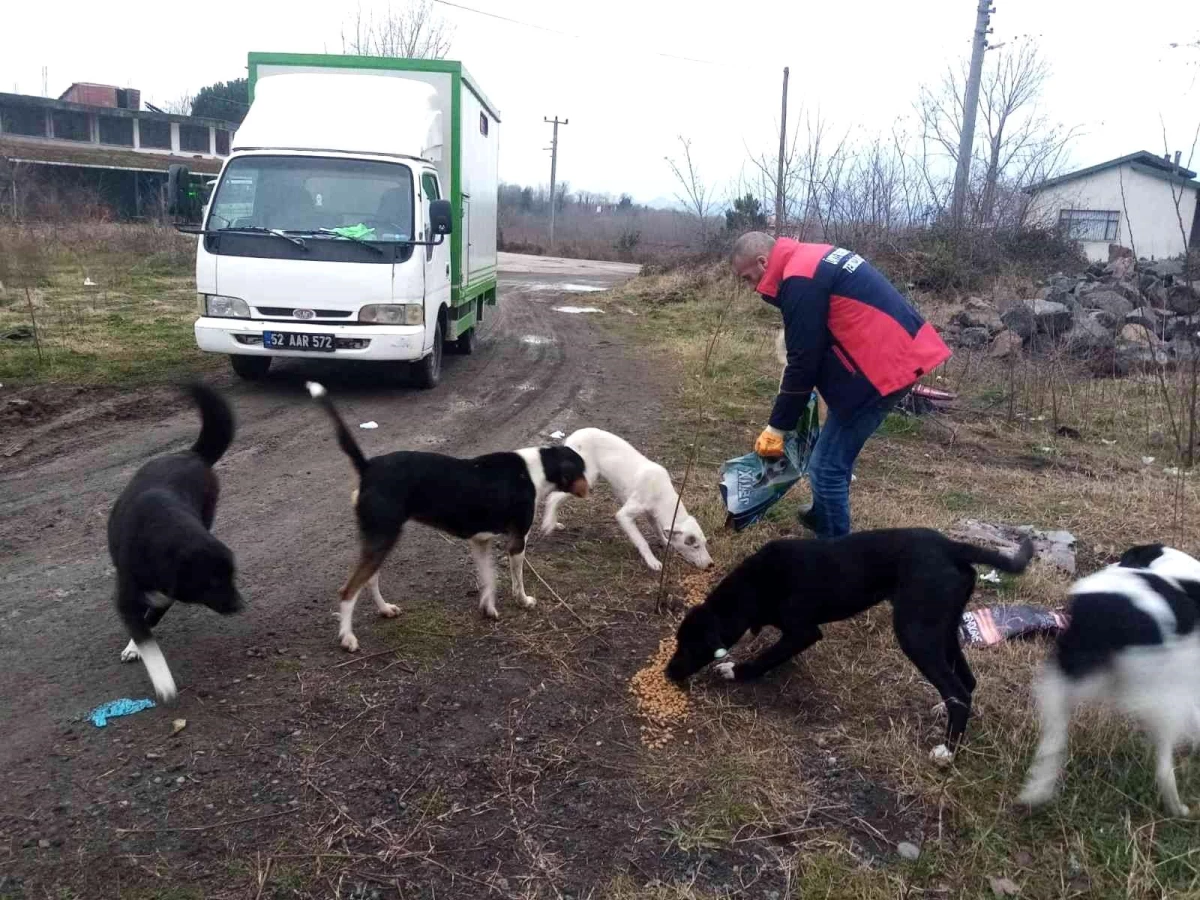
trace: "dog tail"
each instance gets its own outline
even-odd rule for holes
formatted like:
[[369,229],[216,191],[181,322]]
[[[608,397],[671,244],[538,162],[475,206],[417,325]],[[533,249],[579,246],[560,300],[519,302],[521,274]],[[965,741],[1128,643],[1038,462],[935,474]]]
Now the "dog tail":
[[971,563],[989,565],[1003,572],[1011,574],[1020,574],[1025,571],[1033,556],[1034,548],[1032,540],[1028,537],[1024,537],[1015,556],[1009,556],[990,548],[979,547],[968,543],[952,542],[955,552],[960,560]]
[[341,417],[323,385],[311,381],[305,383],[310,394],[322,407],[333,421],[339,445],[350,459],[360,476],[368,469],[369,462]]
[[233,413],[227,401],[215,390],[200,382],[191,382],[185,389],[199,408],[202,422],[199,436],[191,449],[211,468],[220,459],[231,443],[235,430]]

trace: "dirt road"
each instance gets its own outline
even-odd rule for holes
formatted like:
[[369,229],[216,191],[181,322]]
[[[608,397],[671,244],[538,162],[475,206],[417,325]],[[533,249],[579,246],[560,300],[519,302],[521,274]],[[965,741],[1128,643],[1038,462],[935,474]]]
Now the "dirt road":
[[[229,620],[177,606],[162,625],[166,652],[181,684],[196,684],[208,672],[232,664],[229,647],[246,648],[266,634],[330,632],[329,604],[352,553],[351,470],[301,386],[311,376],[326,382],[349,422],[378,421],[379,429],[358,434],[368,454],[395,449],[428,449],[464,455],[543,442],[549,433],[607,419],[609,409],[629,415],[628,389],[639,382],[608,343],[594,334],[584,315],[553,312],[552,306],[573,294],[558,284],[566,279],[586,280],[587,287],[605,288],[631,275],[629,266],[503,256],[503,298],[482,328],[477,352],[468,358],[447,356],[443,384],[429,393],[388,381],[389,374],[290,361],[262,385],[237,384],[222,376],[238,416],[238,437],[219,467],[223,494],[215,531],[236,550],[251,612]],[[115,665],[122,632],[110,606],[112,578],[103,536],[109,507],[136,467],[154,454],[187,446],[197,433],[197,415],[167,392],[154,391],[77,410],[66,422],[44,424],[24,452],[0,468],[0,582],[5,599],[0,615],[0,724],[8,738],[0,746],[0,769],[42,746],[53,727],[113,697],[145,695],[147,686],[141,667]],[[412,535],[391,574],[396,594],[408,594],[403,569],[448,565],[450,578],[465,585],[472,579],[461,553],[424,531]]]
[[[149,875],[109,853],[115,839],[128,858],[158,857],[152,884],[190,885],[210,877],[200,896],[246,896],[245,871],[224,875],[269,840],[300,846],[322,830],[324,799],[336,796],[357,822],[377,796],[393,801],[404,784],[425,803],[457,809],[473,794],[465,773],[514,745],[513,697],[540,706],[549,720],[541,739],[580,738],[606,704],[625,704],[624,686],[593,675],[565,676],[544,659],[502,665],[575,631],[565,652],[609,654],[603,610],[585,619],[531,585],[542,601],[534,615],[516,609],[503,590],[499,626],[482,623],[475,614],[475,580],[465,547],[423,528],[411,528],[383,571],[384,594],[401,605],[405,615],[385,623],[364,607],[357,618],[364,662],[347,668],[335,641],[334,597],[356,553],[350,501],[351,469],[301,385],[314,375],[328,386],[349,422],[379,422],[358,435],[368,454],[399,448],[432,449],[462,455],[545,442],[551,432],[595,424],[643,438],[657,418],[656,375],[593,327],[593,314],[554,311],[632,275],[628,267],[517,258],[501,261],[501,303],[483,324],[474,356],[448,357],[442,385],[429,393],[396,385],[381,372],[290,361],[263,384],[246,385],[219,374],[240,420],[235,443],[219,465],[223,493],[214,531],[236,551],[248,611],[231,619],[177,605],[157,631],[182,693],[178,706],[111,722],[102,732],[80,718],[105,700],[150,694],[143,667],[117,661],[125,638],[111,606],[112,575],[104,543],[108,507],[136,468],[151,455],[189,445],[197,430],[197,415],[168,388],[98,393],[64,413],[19,426],[5,423],[6,443],[23,449],[0,465],[0,674],[0,897],[56,888],[108,897]],[[350,721],[381,728],[390,715],[385,768],[365,757],[326,775],[311,755],[336,737],[357,736]],[[477,829],[493,825],[477,811],[471,828],[450,831],[440,853],[487,842]],[[207,850],[170,825],[233,821]],[[425,867],[415,878],[455,890],[472,880]],[[556,679],[584,686],[556,704],[534,697]],[[623,824],[607,809],[596,813],[595,835]],[[547,814],[579,822],[582,806],[574,801]],[[544,565],[558,537],[531,549],[530,561]],[[165,739],[173,716],[189,719],[182,739]],[[407,660],[368,657],[399,643]],[[291,896],[334,896],[333,890],[310,887]],[[618,662],[627,670],[641,663],[633,650]],[[499,841],[496,859],[512,857],[510,843]],[[307,870],[289,875],[308,885],[316,875]],[[628,842],[623,832],[605,837],[602,845]],[[363,701],[385,718],[362,718]],[[277,769],[285,755],[296,763],[282,776]]]

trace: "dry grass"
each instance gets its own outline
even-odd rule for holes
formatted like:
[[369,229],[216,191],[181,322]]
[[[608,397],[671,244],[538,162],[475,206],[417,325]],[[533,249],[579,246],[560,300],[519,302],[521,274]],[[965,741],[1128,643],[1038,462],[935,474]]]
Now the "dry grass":
[[[72,226],[7,226],[0,228],[0,379],[10,384],[61,380],[79,383],[101,383],[153,378],[173,371],[198,368],[212,362],[195,347],[191,325],[196,313],[194,278],[195,241],[172,230],[150,226],[101,224]],[[5,340],[1,337],[18,328],[36,328],[37,339]]]
[[[1038,816],[1023,816],[1013,807],[1036,737],[1029,687],[1045,643],[1015,643],[967,652],[980,682],[967,743],[950,773],[933,768],[925,756],[944,726],[930,711],[938,697],[894,645],[888,609],[878,608],[863,617],[826,628],[826,639],[760,686],[733,689],[700,676],[691,693],[692,740],[651,752],[645,776],[683,800],[678,840],[696,843],[756,841],[776,856],[795,897],[990,896],[988,876],[1011,878],[1026,896],[1179,896],[1200,890],[1200,851],[1194,847],[1194,825],[1164,818],[1154,789],[1149,748],[1123,724],[1100,713],[1082,717],[1072,732],[1073,754],[1060,800]],[[965,516],[1072,531],[1078,537],[1080,570],[1088,572],[1135,542],[1161,539],[1194,553],[1200,551],[1200,478],[1163,471],[1173,464],[1170,411],[1157,378],[1092,381],[1056,362],[1051,369],[1026,360],[1011,366],[959,354],[937,382],[961,393],[961,410],[944,419],[891,417],[860,458],[853,495],[855,527],[946,526]],[[711,475],[722,460],[746,452],[766,415],[780,374],[772,350],[778,314],[722,276],[676,273],[640,279],[605,299],[617,328],[675,366],[680,378],[678,416],[664,424],[677,473],[695,445],[696,474],[684,499],[705,528],[718,570],[725,571],[768,539],[786,532],[806,492],[799,488],[774,509],[768,521],[739,535],[722,531],[724,512]],[[1062,604],[1068,580],[1037,564],[1024,576],[995,586],[981,585],[974,603]],[[688,888],[677,886],[614,894],[632,897],[693,897]],[[889,854],[900,839],[922,846],[920,860],[908,864]],[[1200,794],[1200,780],[1182,759],[1180,773],[1183,796]],[[717,320],[729,308],[707,372],[700,371]],[[1078,440],[1056,433],[1063,424],[1080,432]]]

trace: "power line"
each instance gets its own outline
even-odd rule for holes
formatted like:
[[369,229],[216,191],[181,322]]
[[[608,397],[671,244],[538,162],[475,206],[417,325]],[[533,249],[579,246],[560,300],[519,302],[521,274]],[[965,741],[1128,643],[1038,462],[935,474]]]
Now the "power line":
[[[435,2],[445,6],[521,26],[577,40],[586,41],[590,39],[579,35],[520,20],[495,13],[470,7],[445,0],[433,0]],[[718,61],[690,57],[647,49],[640,51],[659,57],[698,64],[726,67],[731,64]],[[749,67],[739,63],[738,68]]]

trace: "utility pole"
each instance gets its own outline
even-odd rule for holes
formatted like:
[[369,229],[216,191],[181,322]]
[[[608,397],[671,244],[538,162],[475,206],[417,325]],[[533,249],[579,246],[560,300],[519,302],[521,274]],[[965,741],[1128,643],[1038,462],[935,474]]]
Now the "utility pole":
[[990,0],[979,0],[968,79],[966,84],[963,105],[963,119],[960,131],[960,139],[952,203],[952,219],[955,227],[962,224],[969,179],[975,122],[977,113],[981,76],[989,30],[990,15],[994,11]]
[[786,141],[787,95],[789,75],[789,68],[784,66],[783,77],[780,140],[778,163],[774,235],[777,239],[781,236],[784,217],[784,162],[786,151]]
[[549,237],[550,252],[553,253],[554,245],[554,229],[557,200],[556,195],[556,168],[557,162],[558,128],[560,124],[565,125],[570,124],[568,119],[559,120],[556,115],[553,120],[545,117],[543,122],[553,124],[553,134],[551,148],[550,204],[550,214]]

